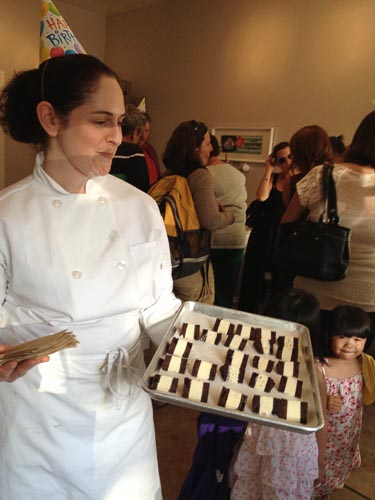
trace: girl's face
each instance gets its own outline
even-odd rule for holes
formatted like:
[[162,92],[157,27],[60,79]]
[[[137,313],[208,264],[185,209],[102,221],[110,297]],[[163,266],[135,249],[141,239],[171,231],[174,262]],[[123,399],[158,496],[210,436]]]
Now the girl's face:
[[343,335],[338,336],[334,336],[332,339],[331,344],[332,351],[335,357],[345,360],[351,360],[359,356],[363,352],[367,339],[353,336],[354,337],[346,337]]
[[110,171],[112,160],[117,148],[122,141],[121,122],[125,113],[123,94],[120,87],[114,78],[103,76],[99,81],[97,89],[91,93],[85,103],[74,109],[65,121],[61,121],[61,125],[57,134],[50,143],[52,152],[49,159],[58,162],[59,168],[64,167],[65,176],[74,176],[78,178],[87,179],[91,177],[105,175]]
[[210,136],[208,132],[207,131],[202,142],[199,148],[198,149],[198,156],[200,159],[203,166],[206,166],[208,162],[212,148],[210,140]]

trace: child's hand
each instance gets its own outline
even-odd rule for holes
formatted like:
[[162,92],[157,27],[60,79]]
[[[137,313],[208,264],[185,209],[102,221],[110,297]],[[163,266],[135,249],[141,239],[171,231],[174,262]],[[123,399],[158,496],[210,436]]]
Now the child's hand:
[[335,413],[339,412],[343,404],[343,399],[339,396],[335,396],[327,395],[327,408],[330,414],[331,413]]
[[318,462],[319,471],[319,475],[317,479],[314,482],[314,487],[317,487],[324,483],[325,477],[325,464],[323,463]]

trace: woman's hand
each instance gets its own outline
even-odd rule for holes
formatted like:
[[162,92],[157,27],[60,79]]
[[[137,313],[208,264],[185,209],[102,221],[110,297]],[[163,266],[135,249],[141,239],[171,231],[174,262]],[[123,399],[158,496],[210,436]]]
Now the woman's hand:
[[[0,382],[12,382],[25,375],[30,369],[39,364],[45,362],[49,361],[49,356],[41,356],[41,357],[25,360],[18,363],[14,361],[10,361],[0,366]],[[7,346],[0,344],[0,353],[6,352]]]
[[271,153],[267,158],[266,163],[265,161],[265,166],[266,174],[268,173],[272,173],[274,168],[275,168],[276,164],[275,163],[274,158]]
[[275,165],[272,155],[269,155],[265,163],[265,172],[258,186],[256,194],[257,200],[264,201],[268,199],[272,187],[273,177],[273,172]]

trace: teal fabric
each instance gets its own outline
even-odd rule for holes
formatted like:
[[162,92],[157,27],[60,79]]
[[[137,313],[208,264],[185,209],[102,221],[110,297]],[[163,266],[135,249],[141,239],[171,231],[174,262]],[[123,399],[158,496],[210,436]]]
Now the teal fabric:
[[215,305],[231,308],[233,307],[233,302],[238,282],[242,260],[244,254],[243,249],[211,249],[211,253],[210,257],[213,266],[215,283]]

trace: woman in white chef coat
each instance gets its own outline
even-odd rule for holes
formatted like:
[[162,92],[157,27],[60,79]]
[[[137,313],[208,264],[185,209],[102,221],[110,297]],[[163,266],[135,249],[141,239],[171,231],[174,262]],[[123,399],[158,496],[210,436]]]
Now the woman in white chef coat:
[[158,333],[158,323],[172,316],[180,304],[173,294],[169,249],[162,219],[154,201],[136,188],[108,174],[113,156],[121,140],[121,121],[124,115],[123,95],[114,72],[93,56],[75,54],[51,59],[37,69],[16,74],[3,90],[0,99],[0,121],[5,131],[18,141],[34,144],[39,149],[33,174],[0,192],[0,343],[12,345],[65,329],[73,330],[80,342],[78,348],[61,351],[46,358],[4,365],[0,370],[0,380],[13,382],[0,384],[0,484],[2,500],[39,500],[49,498],[56,500],[149,500],[161,498],[154,434],[152,410],[149,396],[139,387],[144,363],[139,340],[141,329]]

